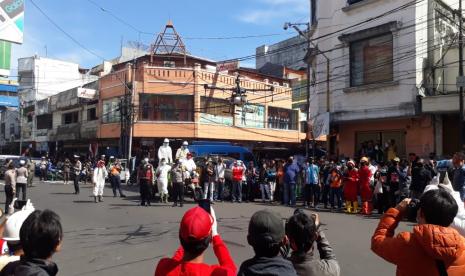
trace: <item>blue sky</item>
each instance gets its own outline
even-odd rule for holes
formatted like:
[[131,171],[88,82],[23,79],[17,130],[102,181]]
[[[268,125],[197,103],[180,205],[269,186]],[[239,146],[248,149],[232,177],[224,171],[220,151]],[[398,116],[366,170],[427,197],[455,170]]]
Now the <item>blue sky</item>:
[[[205,40],[185,39],[188,50],[192,54],[218,60],[229,59],[254,54],[257,46],[272,43],[295,35],[291,30],[285,31],[281,28],[286,21],[301,22],[308,20],[309,14],[309,0],[170,0],[166,1],[156,0],[135,0],[131,1],[113,0],[91,0],[144,32],[159,33],[170,18],[173,22],[178,32],[183,37],[224,37],[250,35],[279,34],[275,36],[247,39],[221,40]],[[119,22],[109,14],[102,11],[88,0],[33,0],[42,10],[71,35],[87,47],[107,59],[119,56],[121,41],[137,41],[139,36],[135,30]],[[12,67],[17,68],[16,58],[36,54],[44,56],[46,46],[48,57],[78,62],[83,67],[90,67],[102,61],[85,51],[69,39],[48,21],[28,0],[25,4],[24,44],[13,46]],[[143,43],[150,44],[156,37],[144,34],[140,36]],[[246,66],[254,65],[254,60],[241,63]]]

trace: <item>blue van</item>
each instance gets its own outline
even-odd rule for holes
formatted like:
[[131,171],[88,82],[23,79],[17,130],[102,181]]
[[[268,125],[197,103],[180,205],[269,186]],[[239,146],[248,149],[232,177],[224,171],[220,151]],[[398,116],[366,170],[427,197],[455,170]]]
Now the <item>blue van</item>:
[[211,155],[225,156],[233,158],[237,160],[241,160],[247,164],[248,162],[252,161],[256,164],[256,161],[251,151],[245,147],[233,145],[228,142],[222,142],[200,141],[194,141],[188,148],[195,158],[201,156],[207,157]]

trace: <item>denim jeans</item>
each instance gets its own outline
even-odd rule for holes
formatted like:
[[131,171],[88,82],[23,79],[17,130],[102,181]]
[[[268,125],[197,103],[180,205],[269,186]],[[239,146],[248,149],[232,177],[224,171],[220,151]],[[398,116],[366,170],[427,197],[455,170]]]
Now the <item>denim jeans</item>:
[[218,179],[216,182],[216,188],[214,194],[214,199],[217,200],[223,200],[224,183],[224,179]]
[[203,186],[203,199],[210,199],[208,200],[213,201],[214,186],[214,182],[205,182]]
[[236,201],[241,202],[242,200],[242,181],[236,181],[234,180],[232,184],[232,195],[231,199],[232,201]]
[[296,184],[295,182],[287,183],[285,181],[284,186],[283,205],[289,205],[294,206],[296,203]]
[[265,199],[269,199],[271,202],[272,197],[270,192],[271,188],[269,183],[261,183],[260,186],[261,193],[261,197],[262,201],[265,201]]
[[337,204],[338,208],[342,208],[342,187],[338,187],[340,188],[330,188],[330,197],[331,207],[334,208],[335,206],[335,197],[337,201]]

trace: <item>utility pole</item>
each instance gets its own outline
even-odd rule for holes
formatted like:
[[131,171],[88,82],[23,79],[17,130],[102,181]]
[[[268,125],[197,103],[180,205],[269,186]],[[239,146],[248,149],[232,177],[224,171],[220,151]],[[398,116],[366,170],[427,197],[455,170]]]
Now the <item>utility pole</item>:
[[[464,94],[463,88],[464,87],[460,86],[459,91],[459,144],[459,151],[463,151],[464,139],[464,104],[463,100]],[[463,69],[463,33],[462,29],[463,25],[462,8],[462,0],[459,0],[459,8],[458,12],[459,16],[459,77],[463,77],[464,74]]]
[[135,84],[136,68],[136,59],[135,59],[132,65],[132,69],[131,84],[132,82],[131,89],[131,95],[129,101],[128,99],[129,109],[128,115],[129,125],[129,129],[128,146],[127,161],[129,166],[131,160],[132,154],[132,143],[133,137],[134,119],[133,102],[135,95],[135,89],[136,82]]

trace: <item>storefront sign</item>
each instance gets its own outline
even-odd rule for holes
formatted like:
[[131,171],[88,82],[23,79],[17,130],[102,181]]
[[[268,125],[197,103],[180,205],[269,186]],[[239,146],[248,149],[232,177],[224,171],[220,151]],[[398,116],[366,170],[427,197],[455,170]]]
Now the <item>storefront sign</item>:
[[77,97],[79,98],[94,99],[96,95],[96,90],[94,89],[82,88],[78,88],[77,91]]
[[239,67],[239,61],[229,61],[231,62],[218,63],[217,66],[217,72],[230,71],[237,70]]

